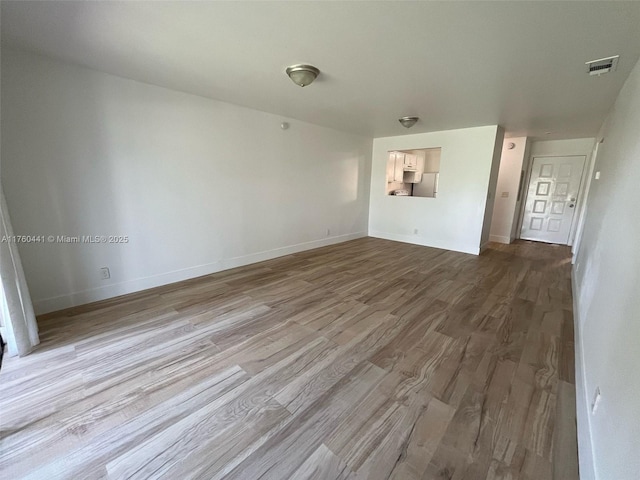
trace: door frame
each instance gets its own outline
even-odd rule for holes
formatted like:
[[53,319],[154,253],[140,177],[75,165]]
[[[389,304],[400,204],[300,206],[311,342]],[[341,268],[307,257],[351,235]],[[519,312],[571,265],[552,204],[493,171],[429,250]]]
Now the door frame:
[[582,217],[582,211],[585,204],[585,190],[586,178],[592,167],[591,162],[593,155],[585,154],[530,154],[526,168],[526,173],[521,188],[523,189],[516,233],[516,239],[521,239],[521,229],[525,214],[528,192],[528,188],[532,173],[534,158],[580,157],[584,157],[585,159],[583,170],[578,189],[578,198],[576,203],[576,207],[574,215],[572,219],[568,241],[567,245],[572,247],[574,242],[578,223],[578,219]]

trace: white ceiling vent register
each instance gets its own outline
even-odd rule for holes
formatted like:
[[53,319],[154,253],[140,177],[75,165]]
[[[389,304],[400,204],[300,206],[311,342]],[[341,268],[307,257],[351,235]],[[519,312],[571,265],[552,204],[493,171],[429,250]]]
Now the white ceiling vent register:
[[587,67],[589,75],[596,75],[598,76],[615,71],[618,63],[619,55],[608,57],[596,60],[586,62]]

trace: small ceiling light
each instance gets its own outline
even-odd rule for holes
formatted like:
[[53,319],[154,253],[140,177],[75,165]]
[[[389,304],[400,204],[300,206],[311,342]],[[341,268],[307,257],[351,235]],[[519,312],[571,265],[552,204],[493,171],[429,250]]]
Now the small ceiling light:
[[298,64],[287,67],[286,72],[293,82],[301,87],[307,86],[313,82],[319,74],[320,70],[314,66],[302,64]]
[[399,121],[405,128],[409,128],[416,124],[416,123],[419,119],[419,117],[415,116],[407,116],[399,119]]

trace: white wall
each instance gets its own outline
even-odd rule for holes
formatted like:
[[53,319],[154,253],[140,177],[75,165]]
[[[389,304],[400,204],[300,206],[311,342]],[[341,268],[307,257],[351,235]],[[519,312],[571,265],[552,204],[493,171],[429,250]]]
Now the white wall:
[[[495,191],[495,180],[491,186],[492,163],[496,169],[494,153],[497,141],[501,146],[503,131],[498,125],[374,139],[370,196],[369,235],[377,237],[475,254],[479,254],[486,208],[492,208],[493,202],[487,202],[487,197]],[[393,150],[406,150],[442,147],[438,194],[436,198],[411,197],[398,197],[385,195],[387,152]]]
[[[512,242],[514,238],[515,229],[513,224],[517,222],[517,210],[520,204],[517,197],[527,144],[527,137],[506,138],[503,143],[495,200],[491,223],[490,240],[497,242],[508,244]],[[511,142],[516,146],[512,149],[507,148]],[[507,197],[502,196],[506,191]]]
[[[638,211],[640,202],[640,63],[628,78],[600,135],[605,138],[599,148],[594,171],[601,171],[601,180],[592,180],[585,225],[577,259],[574,269],[577,303],[578,350],[582,357],[577,377],[583,392],[578,397],[578,420],[582,479],[636,480],[640,471],[640,294],[640,215]],[[591,414],[589,405],[597,387],[601,389],[601,401],[595,414]],[[591,472],[587,445],[592,440],[596,475]],[[591,437],[585,436],[585,429],[590,426]]]
[[481,232],[480,251],[481,253],[485,247],[486,248],[490,240],[491,221],[495,202],[495,197],[501,157],[502,147],[504,139],[504,131],[500,126],[495,139],[490,174],[486,199],[485,209],[483,219],[483,224]]
[[560,156],[585,155],[589,156],[591,153],[596,138],[583,138],[559,140],[537,141],[532,142],[530,156]]
[[[19,246],[35,306],[40,313],[171,282],[322,245],[367,235],[370,160],[372,140],[245,108],[126,79],[24,53],[2,51],[2,178],[15,232],[24,235],[129,235],[128,244],[55,244]],[[105,265],[111,269],[111,280],[100,280],[98,270]],[[283,119],[291,123],[289,131],[279,129]]]

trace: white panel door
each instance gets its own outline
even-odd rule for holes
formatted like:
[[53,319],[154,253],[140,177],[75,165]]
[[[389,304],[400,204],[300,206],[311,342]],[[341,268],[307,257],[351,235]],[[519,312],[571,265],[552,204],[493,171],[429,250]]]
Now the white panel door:
[[528,189],[520,238],[525,239],[560,244],[568,244],[571,227],[576,209],[578,194],[585,163],[585,156],[568,156],[564,157],[534,157]]

